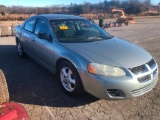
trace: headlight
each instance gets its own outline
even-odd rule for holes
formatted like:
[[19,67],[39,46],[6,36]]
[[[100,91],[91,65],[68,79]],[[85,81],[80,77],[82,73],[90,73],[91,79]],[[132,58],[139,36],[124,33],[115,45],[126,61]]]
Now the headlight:
[[93,74],[103,75],[110,76],[124,76],[127,74],[124,72],[125,71],[120,68],[112,66],[100,64],[94,63],[90,63],[88,66],[88,71]]

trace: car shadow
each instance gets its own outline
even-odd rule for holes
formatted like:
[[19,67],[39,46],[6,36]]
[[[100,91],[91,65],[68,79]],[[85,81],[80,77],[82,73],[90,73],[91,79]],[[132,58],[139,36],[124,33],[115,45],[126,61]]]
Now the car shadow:
[[99,99],[86,93],[85,93],[81,96],[75,97],[77,96],[70,96],[64,92],[64,91],[61,86],[60,81],[56,78],[54,74],[47,70],[37,63],[31,59],[32,58],[27,57],[23,59],[18,56],[16,50],[16,46],[14,45],[0,45],[0,67],[5,75],[8,86],[10,97],[10,101],[19,102],[17,103],[31,104],[44,106],[61,107],[74,107],[83,105],[91,103],[96,101],[99,100]]

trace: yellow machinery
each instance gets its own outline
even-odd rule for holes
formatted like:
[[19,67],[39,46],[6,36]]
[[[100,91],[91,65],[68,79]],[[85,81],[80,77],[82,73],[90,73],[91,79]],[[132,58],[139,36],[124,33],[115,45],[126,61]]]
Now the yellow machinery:
[[119,16],[117,22],[122,23],[128,24],[126,23],[128,22],[132,24],[136,23],[136,22],[132,17],[126,16],[125,15],[124,11],[119,9],[114,9],[113,8],[112,13],[117,13]]

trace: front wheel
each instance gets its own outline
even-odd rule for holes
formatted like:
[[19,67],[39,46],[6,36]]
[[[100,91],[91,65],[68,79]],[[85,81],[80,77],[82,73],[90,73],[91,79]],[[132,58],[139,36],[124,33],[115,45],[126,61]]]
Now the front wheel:
[[63,61],[65,62],[62,62],[59,66],[58,70],[59,78],[61,82],[63,88],[68,94],[73,95],[78,95],[82,94],[84,90],[83,91],[83,86],[79,75],[76,68],[69,62],[67,61]]

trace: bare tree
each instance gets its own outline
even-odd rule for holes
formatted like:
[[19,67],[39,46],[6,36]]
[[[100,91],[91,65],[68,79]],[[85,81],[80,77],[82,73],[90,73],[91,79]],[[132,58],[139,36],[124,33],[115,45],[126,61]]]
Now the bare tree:
[[90,13],[90,9],[91,3],[87,2],[86,1],[83,5],[83,9],[84,13]]

